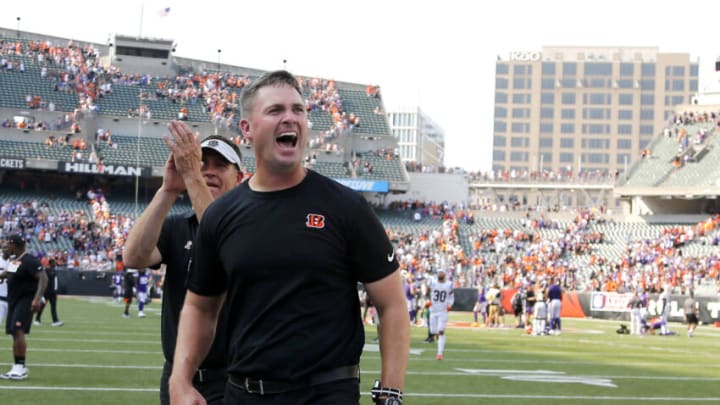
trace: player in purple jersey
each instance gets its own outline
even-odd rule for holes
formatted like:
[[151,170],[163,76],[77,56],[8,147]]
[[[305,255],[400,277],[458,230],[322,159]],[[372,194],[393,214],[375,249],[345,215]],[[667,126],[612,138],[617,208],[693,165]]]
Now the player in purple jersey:
[[145,268],[139,270],[137,282],[137,295],[136,295],[138,303],[138,317],[142,318],[145,317],[144,310],[143,312],[144,307],[147,302],[150,284],[150,275]]
[[477,300],[474,306],[473,311],[474,326],[479,325],[478,320],[478,314],[481,314],[482,318],[482,324],[486,324],[487,318],[487,312],[488,304],[487,299],[485,294],[485,290],[484,286],[479,286],[478,291]]

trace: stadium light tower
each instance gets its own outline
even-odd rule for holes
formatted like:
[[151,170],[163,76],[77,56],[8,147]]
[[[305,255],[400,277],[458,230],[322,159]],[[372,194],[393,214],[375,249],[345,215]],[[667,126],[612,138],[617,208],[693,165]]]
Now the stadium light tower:
[[16,32],[17,38],[20,38],[20,25],[21,17],[17,16],[19,17],[16,17],[17,23],[17,30]]
[[217,49],[218,58],[217,61],[217,70],[220,71],[221,55],[222,50],[221,49]]

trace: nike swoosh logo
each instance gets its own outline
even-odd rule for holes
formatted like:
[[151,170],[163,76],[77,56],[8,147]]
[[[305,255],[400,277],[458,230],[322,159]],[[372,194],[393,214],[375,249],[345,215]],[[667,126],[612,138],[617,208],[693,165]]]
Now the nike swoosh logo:
[[392,254],[388,254],[387,257],[388,262],[392,262],[394,259],[395,255],[394,251]]

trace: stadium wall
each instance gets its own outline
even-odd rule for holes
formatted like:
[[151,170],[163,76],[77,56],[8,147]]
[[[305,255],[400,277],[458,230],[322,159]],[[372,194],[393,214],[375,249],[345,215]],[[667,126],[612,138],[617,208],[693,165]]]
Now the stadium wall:
[[[583,318],[587,317],[623,321],[629,321],[629,310],[626,305],[633,294],[623,294],[604,292],[590,292],[584,293],[568,292],[563,295],[563,302],[561,316],[565,318]],[[66,295],[95,296],[103,296],[110,297],[112,293],[111,285],[112,273],[106,272],[58,270],[58,293]],[[700,305],[700,321],[704,324],[710,324],[720,320],[720,301],[717,297],[709,296],[700,296],[696,298]],[[453,311],[472,311],[477,298],[477,289],[471,288],[460,288],[454,290],[455,296]],[[669,318],[670,322],[685,322],[685,315],[682,307],[687,295],[672,295],[670,303],[671,310]],[[504,314],[512,316],[511,299],[516,289],[506,289],[502,291]],[[650,317],[659,316],[662,308],[658,303],[658,294],[654,294],[649,297],[648,313]],[[158,294],[152,293],[153,298],[158,298]]]

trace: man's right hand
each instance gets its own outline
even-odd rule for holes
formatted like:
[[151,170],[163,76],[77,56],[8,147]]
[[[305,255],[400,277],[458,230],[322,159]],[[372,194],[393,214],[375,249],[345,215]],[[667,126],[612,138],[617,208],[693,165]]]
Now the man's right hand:
[[173,405],[207,405],[207,403],[203,396],[189,383],[185,382],[174,381],[171,375],[169,382],[170,403]]

